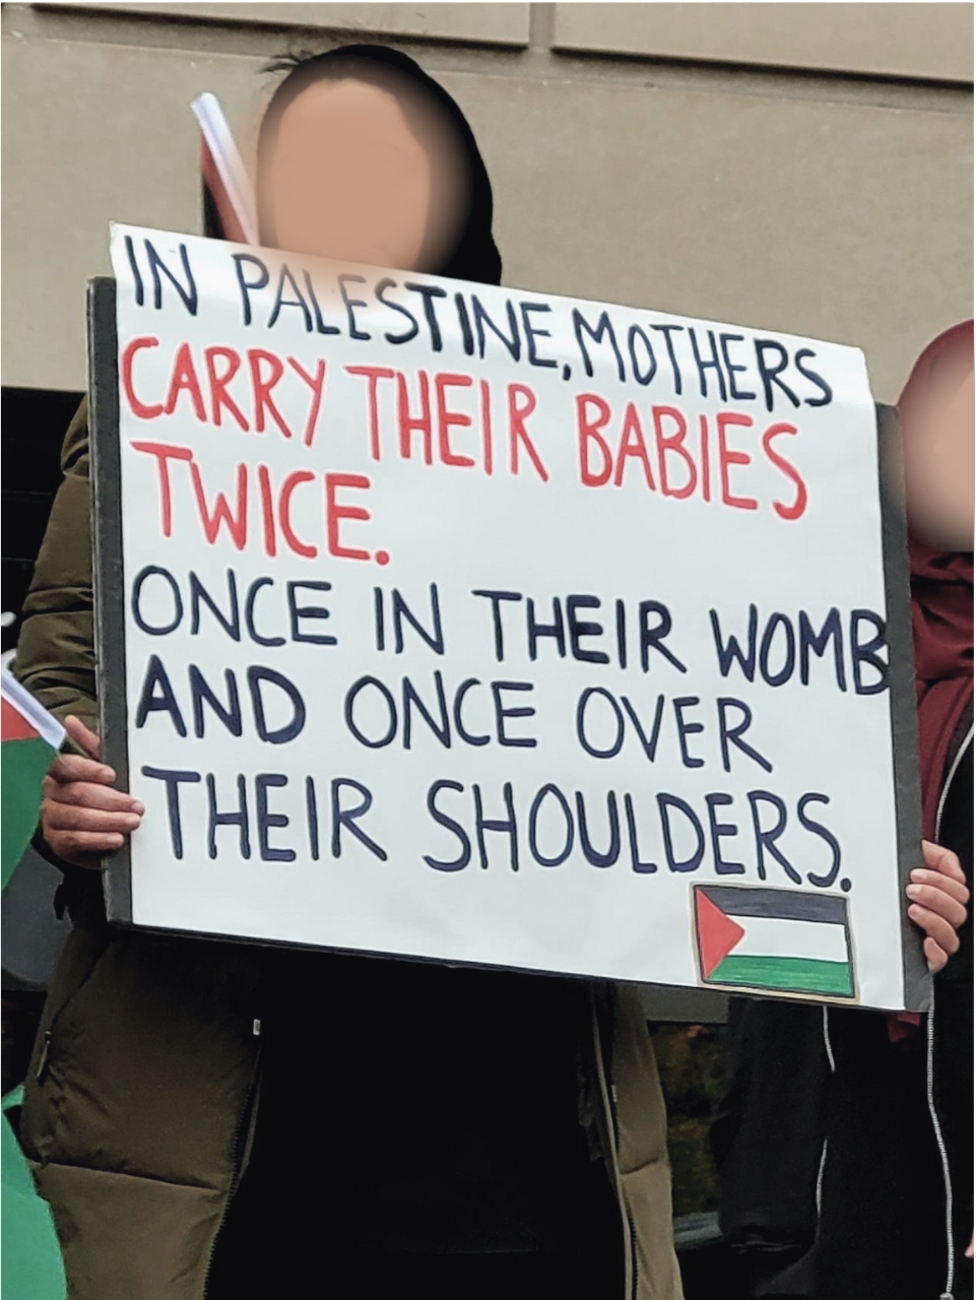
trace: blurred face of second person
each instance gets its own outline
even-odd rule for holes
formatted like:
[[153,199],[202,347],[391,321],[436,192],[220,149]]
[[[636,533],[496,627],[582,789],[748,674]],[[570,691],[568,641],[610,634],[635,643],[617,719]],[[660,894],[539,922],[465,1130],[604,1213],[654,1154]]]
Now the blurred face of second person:
[[350,78],[317,81],[303,90],[281,113],[262,160],[261,177],[263,240],[285,250],[342,262],[360,262],[404,270],[434,269],[459,220],[460,197],[455,159],[434,112],[421,107],[407,115],[401,101],[391,91]]
[[972,353],[959,353],[943,362],[937,361],[930,384],[909,415],[905,448],[907,508],[912,529],[935,549],[956,552],[972,552],[974,545],[975,480],[975,378]]

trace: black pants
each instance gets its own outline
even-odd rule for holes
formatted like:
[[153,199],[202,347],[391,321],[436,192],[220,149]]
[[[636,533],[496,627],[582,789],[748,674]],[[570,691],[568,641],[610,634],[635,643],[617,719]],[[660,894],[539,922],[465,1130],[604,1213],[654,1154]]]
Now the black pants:
[[[384,1203],[385,1160],[349,1139],[340,1108],[322,1096],[326,1072],[318,1069],[319,1095],[297,1085],[281,1042],[270,1041],[251,1157],[218,1236],[208,1279],[207,1300],[395,1300],[621,1300],[624,1289],[624,1243],[621,1221],[609,1186],[589,1189],[577,1180],[553,1193],[563,1197],[556,1216],[569,1225],[557,1248],[516,1251],[497,1249],[435,1249],[443,1225],[445,1245],[458,1247],[450,1226],[427,1219],[424,1249],[405,1250],[405,1223],[383,1222],[392,1212],[375,1208]],[[491,1224],[476,1223],[470,1237],[491,1236]],[[603,1180],[603,1166],[593,1166],[592,1175]],[[419,1177],[418,1186],[426,1187],[430,1180]],[[423,1144],[413,1159],[423,1160]]]
[[387,1253],[370,1246],[365,1222],[357,1232],[351,1208],[342,1202],[342,1186],[331,1186],[328,1173],[318,1166],[306,1182],[297,1168],[286,1178],[258,1153],[259,1160],[250,1166],[232,1203],[217,1242],[208,1282],[208,1300],[312,1300],[321,1296],[330,1300],[497,1300],[619,1300],[623,1293],[623,1243],[605,1230],[565,1252],[465,1254]]
[[[827,1152],[822,1191],[822,1212],[817,1253],[817,1300],[939,1300],[945,1286],[947,1261],[944,1185],[940,1159],[926,1103],[926,1055],[921,1045],[905,1052],[889,1043],[885,1016],[853,1010],[831,1013],[831,1038],[838,1070],[831,1082]],[[972,1228],[972,1179],[957,1186],[955,1300],[973,1297],[973,1263],[962,1256]]]
[[[217,1239],[206,1291],[210,1300],[371,1300],[566,1300],[621,1300],[623,1293],[623,1237],[615,1207],[600,1215],[563,1250],[513,1253],[388,1252],[376,1247],[387,1225],[370,1222],[370,1189],[352,1194],[342,1160],[311,1135],[305,1147],[294,1142],[302,1122],[294,1114],[287,1124],[281,1103],[260,1111],[252,1156]],[[366,1171],[370,1178],[383,1179],[383,1167]]]
[[[561,1006],[548,987],[525,992],[544,1000],[537,1010],[540,1034],[548,1034],[565,1061],[566,1089],[552,1071],[545,1078],[560,1093],[555,1098],[519,1071],[525,1039],[500,1027],[499,996],[514,1015],[512,987],[483,978],[460,981],[454,1005],[437,970],[292,953],[270,962],[262,1027],[263,1059],[253,1149],[217,1241],[209,1277],[208,1300],[314,1300],[412,1300],[622,1300],[625,1240],[618,1207],[602,1163],[590,1160],[577,1118],[572,1021],[552,1027]],[[529,1115],[540,1115],[539,1096],[513,1099],[506,1088],[541,1088],[550,1109],[566,1110],[558,1133],[538,1131]],[[509,1057],[496,1062],[481,1049],[483,1034]]]
[[265,1225],[253,1224],[249,1241],[240,1241],[230,1250],[232,1233],[223,1236],[216,1254],[208,1288],[208,1300],[286,1300],[327,1297],[331,1300],[466,1300],[621,1300],[623,1285],[612,1285],[606,1268],[599,1271],[593,1258],[536,1254],[494,1255],[383,1255],[365,1248],[349,1254],[341,1243],[324,1238],[299,1242],[285,1238],[271,1239]]

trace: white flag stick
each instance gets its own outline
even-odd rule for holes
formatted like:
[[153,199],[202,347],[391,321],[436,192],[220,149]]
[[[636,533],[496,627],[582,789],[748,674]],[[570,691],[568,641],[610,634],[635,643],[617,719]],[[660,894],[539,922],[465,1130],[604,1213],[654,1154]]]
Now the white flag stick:
[[204,92],[191,105],[228,197],[248,242],[254,244],[259,243],[255,216],[253,194],[249,178],[218,100],[211,92]]

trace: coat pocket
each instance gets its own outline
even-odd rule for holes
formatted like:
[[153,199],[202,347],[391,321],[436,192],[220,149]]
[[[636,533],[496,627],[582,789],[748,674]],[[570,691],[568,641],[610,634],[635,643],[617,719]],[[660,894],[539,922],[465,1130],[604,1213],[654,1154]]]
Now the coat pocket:
[[38,1043],[37,1066],[47,1045],[41,1080],[35,1070],[25,1094],[26,1150],[36,1160],[187,1185],[226,1188],[232,1178],[236,1129],[245,1107],[261,1040],[255,1036],[256,982],[260,961],[250,949],[137,931],[110,930],[100,950],[88,946],[84,962],[78,952],[70,991],[61,990],[45,1026],[51,1037]]
[[51,1159],[54,1154],[54,1133],[56,1125],[57,1087],[51,1072],[57,1061],[57,1040],[63,1024],[70,1016],[80,996],[90,985],[101,962],[112,942],[112,933],[106,928],[75,928],[69,933],[57,965],[46,999],[25,1083],[20,1135],[25,1152],[35,1162]]

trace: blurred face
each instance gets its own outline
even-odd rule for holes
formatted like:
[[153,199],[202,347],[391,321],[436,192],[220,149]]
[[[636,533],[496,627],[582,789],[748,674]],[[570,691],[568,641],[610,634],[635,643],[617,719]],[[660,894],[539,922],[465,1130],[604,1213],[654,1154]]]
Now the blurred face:
[[972,551],[974,546],[975,477],[975,378],[971,360],[947,360],[942,367],[937,363],[927,394],[913,405],[912,427],[907,427],[905,441],[905,463],[908,518],[914,531],[931,546],[948,551]]
[[395,96],[375,86],[351,80],[317,82],[305,90],[284,110],[262,171],[262,209],[267,238],[281,249],[341,261],[361,262],[413,271],[444,242],[456,218],[450,194],[443,183],[446,155],[433,114],[412,113],[410,123]]

